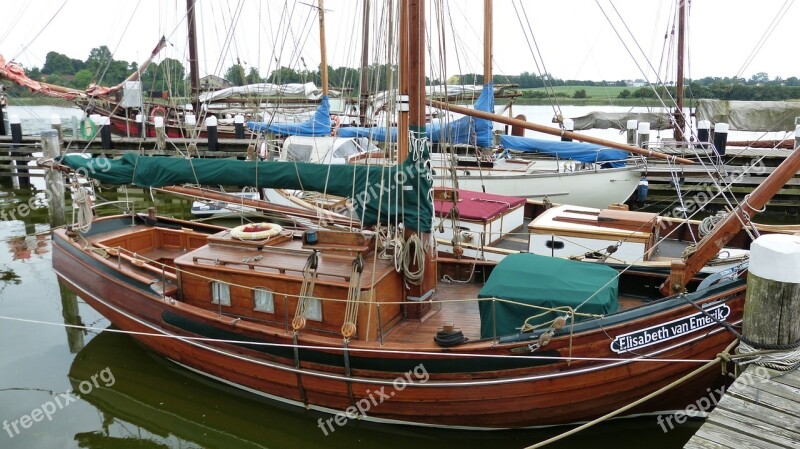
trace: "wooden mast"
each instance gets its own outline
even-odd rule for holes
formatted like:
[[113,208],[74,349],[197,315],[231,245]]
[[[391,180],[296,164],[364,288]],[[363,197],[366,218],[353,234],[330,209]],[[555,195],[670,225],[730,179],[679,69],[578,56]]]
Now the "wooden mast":
[[596,144],[601,146],[619,149],[644,156],[657,158],[674,161],[684,164],[693,164],[693,161],[684,158],[676,157],[655,151],[631,146],[624,144],[577,133],[537,124],[521,120],[487,112],[451,104],[436,100],[428,100],[429,104],[443,110],[451,111],[470,116],[519,127],[557,136],[562,136],[572,138],[573,140]]
[[673,262],[670,276],[659,289],[666,296],[683,291],[687,283],[735,236],[742,227],[750,222],[750,218],[763,209],[769,201],[800,169],[800,147],[790,155],[755,189],[748,195],[738,208],[714,228],[713,232],[707,235],[698,243],[694,252],[684,261]]
[[195,7],[195,0],[187,0],[187,20],[189,47],[189,63],[191,92],[190,93],[193,106],[196,114],[200,114],[199,101],[199,75],[196,30]]
[[359,126],[369,126],[366,122],[366,111],[368,106],[369,88],[368,84],[369,78],[369,28],[370,0],[363,0],[362,35],[361,70],[360,76],[359,97]]
[[484,86],[493,81],[492,64],[493,36],[493,15],[492,0],[484,0],[484,52],[483,56],[484,60],[484,78],[483,82]]
[[674,114],[675,121],[674,126],[674,140],[681,141],[685,140],[685,119],[683,114],[684,92],[684,67],[685,45],[685,19],[686,17],[685,0],[678,0],[679,8],[677,56],[676,107]]
[[319,18],[319,29],[321,53],[320,58],[321,58],[320,69],[322,89],[322,96],[328,96],[328,69],[326,55],[326,41],[324,19],[324,11],[323,0],[318,0]]

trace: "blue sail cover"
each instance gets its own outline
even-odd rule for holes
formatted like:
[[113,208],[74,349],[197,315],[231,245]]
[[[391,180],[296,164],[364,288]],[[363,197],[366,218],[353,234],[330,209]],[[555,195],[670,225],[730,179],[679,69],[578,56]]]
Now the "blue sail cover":
[[393,127],[389,128],[387,133],[387,128],[383,127],[348,127],[341,127],[338,131],[338,135],[341,137],[365,137],[373,141],[380,142],[387,142],[387,137],[389,142],[397,142],[397,128]]
[[267,131],[275,134],[289,136],[309,136],[313,137],[330,135],[331,131],[331,125],[330,104],[328,96],[323,96],[319,106],[313,117],[306,121],[301,123],[285,123],[247,122],[248,128],[255,132],[263,132]]
[[[480,147],[492,147],[492,121],[466,116],[448,123],[436,122],[428,123],[426,127],[426,134],[431,143],[470,144],[476,143]],[[365,137],[378,142],[393,142],[397,142],[397,128],[392,126],[388,129],[384,127],[342,127],[339,131],[339,137]],[[494,112],[494,106],[493,83],[486,83],[474,106],[476,110],[487,112]],[[473,133],[477,136],[473,139]]]
[[568,159],[590,163],[601,163],[603,168],[617,168],[624,167],[629,154],[625,151],[604,147],[598,145],[578,142],[566,142],[551,140],[544,140],[515,136],[502,135],[500,139],[503,147],[520,151],[532,153],[540,153],[555,156],[562,159]]

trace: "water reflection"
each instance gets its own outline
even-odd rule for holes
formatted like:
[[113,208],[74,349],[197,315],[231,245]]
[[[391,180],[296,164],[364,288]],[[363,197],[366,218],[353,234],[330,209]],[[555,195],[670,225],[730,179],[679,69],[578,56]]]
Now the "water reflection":
[[[100,385],[81,398],[94,406],[103,415],[99,429],[75,433],[75,441],[85,448],[133,447],[130,440],[143,443],[138,447],[273,448],[321,447],[332,448],[372,447],[417,449],[449,447],[474,448],[491,446],[506,447],[523,447],[567,430],[562,428],[540,430],[473,432],[378,424],[354,421],[325,436],[318,426],[318,419],[328,417],[319,413],[277,403],[207,379],[183,369],[145,350],[125,334],[105,332],[94,337],[76,356],[69,370],[69,379],[74,391],[78,391],[81,382],[89,381],[105,368],[113,372],[115,382],[110,386]],[[555,448],[582,447],[609,447],[612,441],[615,448],[637,447],[677,447],[687,440],[695,426],[675,430],[668,435],[653,431],[658,428],[653,417],[641,420],[629,420],[603,425],[551,446]],[[597,442],[606,440],[609,446]]]

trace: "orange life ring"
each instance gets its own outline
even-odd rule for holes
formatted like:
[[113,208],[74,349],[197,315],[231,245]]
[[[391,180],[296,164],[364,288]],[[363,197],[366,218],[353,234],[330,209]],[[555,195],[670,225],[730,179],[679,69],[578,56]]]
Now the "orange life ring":
[[242,240],[261,240],[270,238],[277,235],[282,231],[282,227],[280,225],[273,223],[254,223],[239,226],[234,228],[230,231],[230,235],[234,238]]
[[340,120],[339,116],[333,115],[335,116],[331,116],[331,120],[333,121],[333,125],[331,127],[331,136],[335,136],[336,135],[336,131],[340,128]]
[[156,116],[160,116],[166,118],[166,109],[162,106],[155,106],[151,111],[150,115],[152,121]]

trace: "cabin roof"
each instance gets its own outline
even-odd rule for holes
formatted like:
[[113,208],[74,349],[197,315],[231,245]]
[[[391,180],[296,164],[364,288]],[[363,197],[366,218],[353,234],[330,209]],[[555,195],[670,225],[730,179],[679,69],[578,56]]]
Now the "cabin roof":
[[[468,220],[487,221],[508,211],[522,206],[527,201],[523,198],[499,195],[466,190],[459,189],[457,208],[460,217]],[[435,215],[440,218],[446,218],[450,212],[454,204],[451,200],[434,200],[434,207]]]

